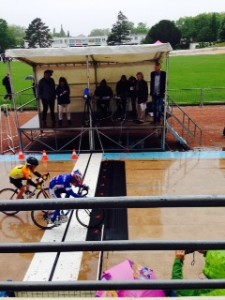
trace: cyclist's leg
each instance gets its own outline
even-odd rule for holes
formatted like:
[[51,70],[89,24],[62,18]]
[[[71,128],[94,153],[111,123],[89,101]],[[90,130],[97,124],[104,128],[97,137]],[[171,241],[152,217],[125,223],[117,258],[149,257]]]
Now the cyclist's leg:
[[22,180],[23,182],[24,178],[19,179],[15,179],[11,177],[9,179],[11,184],[12,184],[18,189],[18,193],[16,197],[16,199],[22,199],[23,197],[23,195],[25,191],[25,189],[22,183]]
[[[49,221],[56,225],[61,225],[63,223],[61,219],[61,216],[60,211],[61,210],[57,209],[51,214],[51,219]],[[61,191],[57,190],[56,191],[52,189],[49,189],[49,193],[51,197],[57,199],[61,198]]]

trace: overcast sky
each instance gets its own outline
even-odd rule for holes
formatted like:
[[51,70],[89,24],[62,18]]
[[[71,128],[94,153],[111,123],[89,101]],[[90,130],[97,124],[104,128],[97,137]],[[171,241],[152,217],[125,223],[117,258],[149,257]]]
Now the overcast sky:
[[60,31],[61,23],[65,32],[69,31],[71,36],[76,36],[80,34],[89,35],[91,30],[96,28],[103,29],[107,28],[111,29],[113,24],[116,22],[118,13],[121,10],[124,15],[132,22],[136,25],[140,22],[145,22],[149,28],[161,20],[165,19],[175,21],[182,17],[195,16],[201,13],[216,12],[225,12],[225,0],[110,0],[112,1],[104,0],[0,0],[0,18],[6,20],[9,25],[19,25],[27,28],[34,18],[40,18],[49,27],[51,31],[55,28],[56,32]]

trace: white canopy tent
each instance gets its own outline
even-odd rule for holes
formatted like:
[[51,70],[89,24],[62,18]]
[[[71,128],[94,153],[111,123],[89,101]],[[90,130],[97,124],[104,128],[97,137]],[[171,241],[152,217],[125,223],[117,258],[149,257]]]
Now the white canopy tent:
[[156,61],[163,61],[168,58],[168,54],[172,49],[169,43],[164,43],[160,44],[132,45],[88,47],[76,48],[47,48],[25,49],[11,49],[6,51],[6,56],[26,63],[33,67],[37,83],[43,75],[44,69],[52,69],[54,72],[53,77],[57,83],[60,76],[65,76],[72,87],[72,95],[79,97],[83,95],[84,88],[87,87],[87,83],[90,83],[91,90],[104,78],[108,83],[114,89],[116,83],[124,73],[128,78],[132,75],[135,76],[138,71],[142,71],[148,83],[150,79],[150,73],[153,68]]

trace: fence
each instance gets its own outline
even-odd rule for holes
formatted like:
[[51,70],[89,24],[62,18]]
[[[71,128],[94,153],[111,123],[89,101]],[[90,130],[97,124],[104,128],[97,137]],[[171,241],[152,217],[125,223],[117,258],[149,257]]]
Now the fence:
[[[94,208],[100,207],[106,209],[115,208],[153,208],[176,207],[225,207],[225,196],[187,196],[183,197],[175,196],[169,196],[167,197],[118,197],[103,198],[69,199],[62,199],[58,201],[54,199],[29,201],[31,200],[25,200],[15,201],[17,200],[6,201],[2,200],[0,203],[0,211],[20,210],[27,211],[38,209],[59,209],[63,207],[63,209]],[[171,241],[134,241],[118,241],[84,242],[44,243],[9,243],[0,243],[0,253],[15,253],[42,252],[97,251],[111,251],[118,250],[122,251],[143,250],[174,250],[178,249],[193,250],[225,250],[225,241]],[[0,282],[0,291],[60,291],[82,291],[111,290],[115,289],[132,290],[151,289],[155,290],[160,289],[166,290],[177,289],[221,289],[225,289],[225,280],[164,280],[142,281],[79,281],[73,282],[69,281],[61,282]]]
[[225,104],[225,88],[194,88],[190,89],[168,89],[168,93],[169,97],[173,98],[177,105],[196,105],[217,104]]

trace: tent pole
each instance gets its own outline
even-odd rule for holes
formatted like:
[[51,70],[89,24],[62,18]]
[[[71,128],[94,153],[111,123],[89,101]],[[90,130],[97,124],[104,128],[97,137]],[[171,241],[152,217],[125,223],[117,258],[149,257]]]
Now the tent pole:
[[[92,111],[93,110],[89,108],[88,110],[89,114],[89,142],[90,150],[93,151],[95,147],[94,146],[93,128],[93,126]],[[87,54],[86,59],[86,68],[87,82],[87,86],[90,91],[90,81],[89,64],[89,57]],[[89,101],[88,105],[91,105],[91,100],[87,100]]]
[[166,115],[168,103],[167,94],[168,84],[168,80],[169,64],[169,53],[167,53],[166,56],[166,87],[164,103],[164,121],[162,140],[162,150],[165,151],[166,149],[165,150],[166,138],[166,130],[167,122]]
[[[14,86],[12,72],[12,68],[11,63],[12,59],[8,59],[7,63],[8,67],[8,70],[10,78],[10,83],[12,95],[13,106],[15,119],[17,129],[17,133],[19,130],[19,126],[20,128],[19,122],[17,109],[16,104],[16,96]],[[19,146],[22,151],[22,141],[19,135]],[[11,137],[12,139],[12,136]]]

